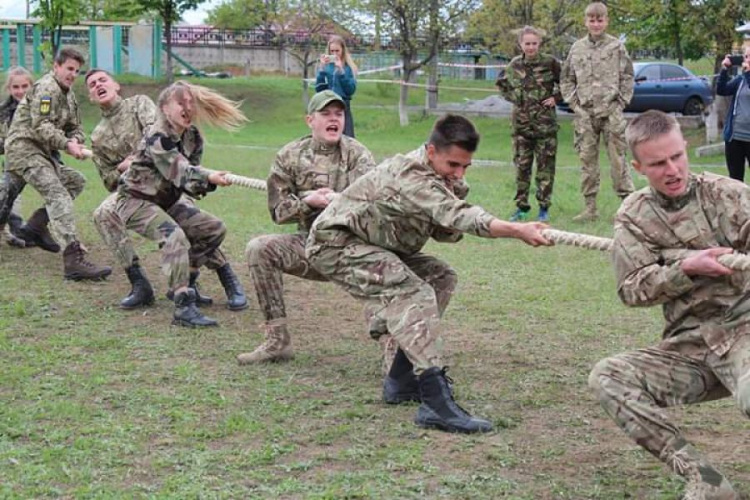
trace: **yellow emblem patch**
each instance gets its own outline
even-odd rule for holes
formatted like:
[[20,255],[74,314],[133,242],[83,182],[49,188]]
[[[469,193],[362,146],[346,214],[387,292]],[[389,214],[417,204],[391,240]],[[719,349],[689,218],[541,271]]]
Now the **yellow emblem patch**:
[[50,114],[51,108],[52,98],[50,97],[42,97],[40,101],[40,114],[45,116]]

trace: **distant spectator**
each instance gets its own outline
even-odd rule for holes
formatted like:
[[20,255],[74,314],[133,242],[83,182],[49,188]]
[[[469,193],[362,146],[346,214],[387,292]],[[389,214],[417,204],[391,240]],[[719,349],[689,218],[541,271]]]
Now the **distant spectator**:
[[356,90],[356,77],[358,69],[351,56],[342,37],[333,34],[328,41],[327,53],[320,56],[320,63],[317,75],[315,89],[317,93],[326,90],[332,90],[342,98],[345,104],[345,122],[344,135],[354,138],[354,123],[351,111],[351,99]]
[[725,142],[725,155],[729,176],[734,179],[744,182],[745,166],[746,160],[750,165],[750,46],[744,51],[744,59],[738,76],[730,80],[728,70],[732,65],[729,55],[724,58],[717,83],[717,94],[724,96],[734,96],[728,110],[723,133]]

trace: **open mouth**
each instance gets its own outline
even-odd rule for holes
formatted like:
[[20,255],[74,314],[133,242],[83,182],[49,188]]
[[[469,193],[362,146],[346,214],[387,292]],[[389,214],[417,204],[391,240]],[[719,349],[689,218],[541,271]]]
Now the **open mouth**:
[[339,126],[334,124],[333,124],[326,127],[326,132],[337,133],[339,130]]
[[107,91],[106,89],[102,87],[103,88],[98,89],[96,95],[100,98],[102,98],[106,96],[107,95]]

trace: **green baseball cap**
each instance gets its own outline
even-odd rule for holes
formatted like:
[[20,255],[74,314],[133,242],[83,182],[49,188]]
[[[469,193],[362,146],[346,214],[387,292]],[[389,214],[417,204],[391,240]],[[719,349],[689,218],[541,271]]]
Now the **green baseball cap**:
[[308,104],[308,114],[312,114],[315,112],[319,112],[332,102],[340,102],[342,106],[345,106],[343,99],[337,94],[331,90],[324,90],[313,95]]

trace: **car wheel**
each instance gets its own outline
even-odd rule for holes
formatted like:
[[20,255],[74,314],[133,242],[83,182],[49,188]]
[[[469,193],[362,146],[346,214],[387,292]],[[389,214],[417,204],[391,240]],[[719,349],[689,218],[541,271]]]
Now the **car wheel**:
[[697,97],[690,97],[686,102],[683,109],[683,115],[689,115],[693,116],[702,114],[704,110],[704,105],[701,99]]

